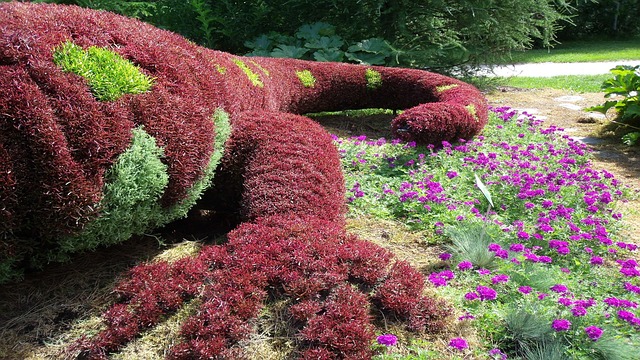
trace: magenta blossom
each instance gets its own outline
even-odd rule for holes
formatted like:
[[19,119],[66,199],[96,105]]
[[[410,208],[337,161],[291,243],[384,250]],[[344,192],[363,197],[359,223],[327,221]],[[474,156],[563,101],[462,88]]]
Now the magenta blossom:
[[562,331],[567,331],[571,327],[571,323],[569,320],[565,319],[555,319],[552,324],[552,328],[557,332]]
[[468,348],[469,347],[467,342],[465,339],[461,338],[454,338],[450,340],[449,345],[449,346],[458,350],[464,350]]
[[596,341],[602,336],[603,331],[601,328],[592,325],[585,328],[584,330],[587,335],[591,340]]
[[446,261],[450,259],[453,256],[449,253],[443,253],[439,255],[439,257],[442,261]]
[[473,264],[469,261],[462,261],[457,265],[458,269],[462,271],[471,269],[472,267],[473,269]]
[[581,306],[575,306],[575,307],[571,309],[573,316],[578,317],[585,316],[587,313],[587,309]]
[[377,339],[378,344],[388,346],[393,346],[397,344],[397,338],[395,335],[391,334],[385,334],[378,336]]
[[476,292],[477,292],[479,296],[481,301],[490,300],[495,300],[497,296],[497,292],[493,289],[489,287],[481,286],[477,286],[476,288]]
[[518,291],[525,295],[531,293],[532,289],[531,287],[527,286],[520,286],[518,289]]
[[509,276],[505,274],[498,274],[491,279],[493,284],[505,283],[509,281]]
[[550,287],[550,290],[557,293],[564,293],[568,292],[568,287],[562,284],[557,284]]

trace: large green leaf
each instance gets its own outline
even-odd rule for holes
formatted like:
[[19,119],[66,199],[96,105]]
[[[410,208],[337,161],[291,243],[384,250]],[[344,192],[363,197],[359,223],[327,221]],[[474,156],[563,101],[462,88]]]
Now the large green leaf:
[[310,50],[302,48],[296,46],[284,45],[280,45],[274,49],[271,53],[271,57],[284,58],[292,58],[299,59],[303,58],[305,54]]
[[494,204],[493,203],[491,195],[489,191],[485,185],[478,176],[477,174],[474,174],[477,187],[481,190],[482,193],[488,201],[491,206],[491,207],[495,208]]
[[255,53],[255,51],[265,50],[269,50],[272,46],[273,42],[267,35],[263,34],[251,41],[245,41],[244,45],[248,48],[253,49]]
[[305,47],[313,49],[323,49],[340,48],[345,44],[341,37],[336,35],[331,36],[323,36],[319,38],[313,38],[305,43]]
[[335,27],[330,24],[322,22],[317,22],[315,23],[302,25],[296,32],[296,37],[302,39],[310,40],[315,38],[319,38],[323,36],[330,36],[335,34]]
[[378,53],[382,53],[388,56],[392,54],[393,49],[384,39],[378,38],[371,38],[369,39],[363,40],[349,47],[348,50],[350,52],[359,52]]
[[344,59],[345,53],[338,49],[321,49],[313,53],[313,57],[316,61],[327,62],[342,62]]
[[349,60],[362,64],[367,65],[384,65],[387,56],[383,54],[370,53],[364,52],[357,52],[353,53],[351,52],[347,52],[346,55]]

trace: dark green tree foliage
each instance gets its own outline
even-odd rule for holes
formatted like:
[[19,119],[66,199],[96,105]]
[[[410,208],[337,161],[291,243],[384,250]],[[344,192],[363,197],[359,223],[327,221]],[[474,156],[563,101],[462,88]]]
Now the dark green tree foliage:
[[[463,63],[477,64],[489,61],[493,58],[508,55],[509,51],[526,49],[535,43],[548,46],[553,43],[555,35],[568,20],[575,0],[373,0],[363,1],[341,0],[317,0],[312,3],[301,0],[244,1],[236,0],[187,0],[126,1],[104,0],[61,0],[88,7],[105,9],[144,20],[162,28],[177,32],[200,44],[235,53],[246,53],[245,41],[255,39],[262,34],[274,32],[291,37],[300,26],[322,21],[335,26],[336,32],[351,46],[364,39],[382,38],[400,52],[398,58],[400,65],[422,67],[446,67]],[[620,2],[635,2],[638,0],[620,0]]]
[[615,38],[628,38],[634,36],[640,35],[640,23],[637,18],[640,16],[640,0],[577,0],[575,5],[574,16],[572,19],[572,25],[568,26],[557,35],[562,39],[577,39],[592,36],[605,36]]

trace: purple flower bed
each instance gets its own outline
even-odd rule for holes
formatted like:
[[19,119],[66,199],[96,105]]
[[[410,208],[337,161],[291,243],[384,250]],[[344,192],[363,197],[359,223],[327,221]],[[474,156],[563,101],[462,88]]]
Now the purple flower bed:
[[[632,193],[608,171],[592,168],[587,146],[572,139],[555,126],[547,127],[535,117],[506,108],[494,108],[483,134],[470,141],[443,142],[435,146],[420,147],[413,144],[363,138],[335,139],[342,157],[351,209],[356,213],[366,208],[370,214],[397,219],[418,230],[429,229],[440,235],[448,250],[439,257],[449,268],[432,272],[428,279],[438,292],[456,300],[459,308],[475,317],[472,321],[478,328],[493,334],[493,343],[485,343],[488,350],[497,345],[510,356],[524,356],[523,346],[513,340],[515,335],[504,329],[498,309],[511,308],[502,314],[538,310],[533,316],[549,333],[562,332],[564,336],[560,348],[568,354],[584,356],[602,350],[597,344],[604,337],[624,350],[638,341],[640,318],[638,310],[640,278],[637,244],[627,241],[619,235],[623,215],[616,210],[616,203],[623,201]],[[490,194],[493,207],[476,184],[475,175]],[[358,179],[357,188],[351,187],[353,179]]]

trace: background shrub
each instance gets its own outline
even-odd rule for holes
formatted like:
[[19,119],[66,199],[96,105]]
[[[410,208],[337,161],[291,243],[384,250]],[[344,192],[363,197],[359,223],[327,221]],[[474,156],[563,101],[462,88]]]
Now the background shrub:
[[[72,3],[88,7],[104,9],[145,20],[159,27],[175,31],[202,45],[238,54],[246,53],[245,41],[252,41],[251,50],[262,50],[256,44],[269,38],[275,44],[268,51],[284,56],[300,57],[306,54],[317,60],[341,61],[346,58],[356,62],[363,60],[369,64],[384,64],[372,60],[381,56],[385,64],[397,64],[422,68],[443,69],[459,64],[481,64],[506,55],[511,51],[527,49],[537,43],[544,46],[552,44],[558,31],[568,24],[572,9],[570,5],[581,4],[584,0],[528,0],[507,2],[494,0],[480,2],[471,0],[423,2],[415,0],[405,1],[376,0],[355,2],[347,0],[317,0],[312,4],[302,0],[284,0],[251,2],[232,0],[219,1],[207,0],[178,1],[173,0],[140,1],[90,0],[56,0],[62,3]],[[307,29],[319,22],[329,23],[339,29],[340,40],[333,35],[321,33],[314,43],[300,37],[303,24]],[[371,54],[371,38],[380,47]],[[638,0],[621,0],[616,2],[630,3]]]

